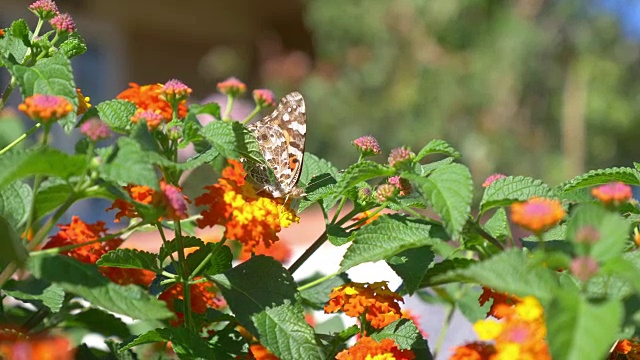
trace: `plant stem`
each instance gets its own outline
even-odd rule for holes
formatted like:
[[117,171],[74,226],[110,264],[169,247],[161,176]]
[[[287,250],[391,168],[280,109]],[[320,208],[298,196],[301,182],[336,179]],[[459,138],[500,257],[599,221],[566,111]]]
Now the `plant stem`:
[[484,230],[478,223],[474,222],[474,227],[479,235],[485,239],[490,243],[495,246],[500,250],[504,250],[504,245],[502,244],[496,239]]
[[339,273],[340,272],[336,272],[322,277],[304,285],[300,286],[297,291],[302,291],[315,286],[321,283],[338,275]]
[[444,343],[446,336],[451,324],[451,321],[455,312],[455,306],[451,305],[447,309],[445,315],[445,319],[437,341],[436,346],[433,353],[433,359],[437,358],[437,354],[440,352],[441,348]]
[[1,111],[4,107],[8,99],[15,87],[17,83],[15,77],[12,77],[12,78],[10,82],[7,86],[2,95],[0,102],[0,109]]
[[38,21],[38,22],[35,28],[32,36],[32,40],[36,37],[38,36],[39,32],[40,31],[42,26],[44,22],[43,19],[39,18]]
[[[203,259],[193,271],[190,275],[189,277],[189,281],[192,285],[193,283],[193,279],[207,264],[209,260],[213,255],[213,251],[212,251]],[[221,240],[217,243],[216,244],[216,249],[222,247],[226,240],[226,237],[223,236]]]
[[339,216],[346,202],[347,198],[346,196],[343,196],[330,223],[333,224],[335,223]]
[[178,255],[179,261],[182,266],[182,270],[180,278],[183,286],[183,297],[184,301],[183,306],[185,322],[185,326],[188,328],[193,328],[192,312],[191,305],[191,299],[190,286],[189,282],[191,276],[186,262],[186,258],[184,252],[184,240],[182,236],[181,229],[181,225],[180,221],[175,221],[175,234],[178,245]]
[[227,102],[226,106],[225,111],[222,117],[222,120],[227,121],[227,122],[231,120],[230,117],[234,101],[234,97],[230,95],[228,95],[227,98]]
[[26,132],[19,137],[0,151],[0,155],[2,155],[13,148],[15,146],[22,142],[25,139],[39,129],[42,125],[41,123],[38,123],[35,125]]
[[299,269],[299,268],[320,246],[324,244],[328,238],[327,231],[325,230],[311,246],[307,249],[305,251],[287,270],[292,274]]
[[242,122],[243,125],[245,125],[261,110],[261,107],[257,105],[256,106],[253,110]]

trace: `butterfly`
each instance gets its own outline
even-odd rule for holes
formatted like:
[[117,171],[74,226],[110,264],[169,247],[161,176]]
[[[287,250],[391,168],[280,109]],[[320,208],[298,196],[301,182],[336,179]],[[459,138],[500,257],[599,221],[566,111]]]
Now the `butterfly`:
[[[300,198],[305,195],[303,189],[297,186],[302,170],[306,136],[306,111],[304,99],[299,92],[291,92],[282,98],[274,111],[259,121],[249,125],[248,129],[255,135],[266,164],[248,164],[244,167],[249,177],[259,188],[258,192],[264,191],[274,198]],[[270,175],[269,167],[273,171]]]

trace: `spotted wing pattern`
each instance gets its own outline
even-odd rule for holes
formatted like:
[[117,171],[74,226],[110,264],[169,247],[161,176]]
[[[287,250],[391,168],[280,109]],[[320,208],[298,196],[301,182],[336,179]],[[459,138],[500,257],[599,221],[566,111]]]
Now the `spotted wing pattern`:
[[305,145],[306,127],[306,111],[304,99],[298,92],[292,92],[283,97],[276,108],[272,113],[261,120],[248,126],[255,136],[260,146],[260,150],[268,165],[273,171],[275,179],[271,179],[269,172],[265,165],[259,164],[250,165],[245,167],[250,178],[264,190],[268,192],[275,198],[287,196],[300,197],[304,194],[301,188],[296,187],[301,173]]

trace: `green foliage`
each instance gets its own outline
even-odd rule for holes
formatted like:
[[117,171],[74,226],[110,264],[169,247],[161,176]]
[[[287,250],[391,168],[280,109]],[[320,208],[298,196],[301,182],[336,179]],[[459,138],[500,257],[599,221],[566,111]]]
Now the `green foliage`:
[[[40,60],[33,66],[15,65],[9,69],[18,82],[22,91],[23,97],[27,97],[36,94],[41,94],[63,96],[77,109],[78,104],[78,100],[70,62],[68,58],[62,54],[56,54],[54,56]],[[75,113],[72,112],[64,118],[59,120],[59,122],[67,132],[70,132],[75,124]]]
[[313,330],[305,320],[300,305],[297,305],[295,298],[296,291],[293,279],[281,265],[272,259],[262,256],[258,256],[220,275],[212,276],[239,322],[253,334],[263,340],[262,344],[277,356],[289,359],[319,359],[323,358],[321,351],[314,338]]
[[96,106],[100,119],[106,122],[109,126],[111,130],[124,134],[129,132],[133,125],[130,119],[134,115],[136,108],[135,104],[124,100],[111,100],[100,103]]
[[[394,294],[410,295],[464,314],[472,322],[485,319],[491,305],[487,293],[501,293],[525,299],[516,309],[535,297],[544,307],[543,319],[552,358],[564,359],[603,359],[616,340],[640,335],[640,253],[637,249],[640,211],[633,200],[601,205],[589,194],[592,187],[614,181],[639,186],[638,166],[592,170],[552,188],[536,178],[516,175],[498,179],[480,193],[475,193],[473,177],[502,164],[484,159],[498,142],[526,143],[543,133],[555,99],[542,95],[543,103],[518,104],[532,94],[547,94],[521,61],[542,48],[546,39],[538,32],[523,36],[512,4],[484,9],[483,2],[398,2],[365,3],[309,0],[309,25],[317,30],[319,57],[351,53],[348,63],[338,55],[331,63],[337,71],[331,82],[314,73],[304,87],[314,127],[332,127],[330,139],[353,135],[347,120],[371,119],[371,132],[388,132],[389,118],[398,124],[385,140],[410,135],[410,140],[395,144],[420,149],[414,157],[393,166],[368,153],[347,165],[346,140],[318,150],[318,154],[340,153],[337,165],[306,151],[296,185],[306,193],[297,199],[297,190],[275,199],[268,191],[286,170],[298,169],[293,165],[275,168],[273,154],[243,123],[225,120],[233,109],[213,103],[189,105],[187,115],[178,110],[191,91],[153,85],[138,88],[159,103],[145,104],[113,99],[97,104],[79,119],[74,111],[58,123],[37,124],[21,136],[7,138],[0,155],[0,288],[3,298],[0,321],[10,328],[23,328],[30,334],[61,334],[75,339],[92,332],[106,336],[108,352],[72,342],[77,358],[133,359],[145,355],[165,356],[145,344],[168,343],[179,358],[231,359],[248,357],[252,345],[259,343],[280,359],[333,359],[358,334],[391,341],[401,350],[410,350],[417,359],[432,359],[442,344],[424,340],[415,322],[394,313],[390,303],[385,317],[394,321],[378,329],[366,314],[357,314],[358,324],[346,328],[338,317],[313,327],[305,319],[310,310],[322,310],[336,296],[355,296],[348,270],[361,264],[384,261],[403,281]],[[39,93],[65,97],[77,108],[78,102],[70,59],[86,52],[86,43],[78,33],[40,33],[42,21],[33,33],[25,20],[14,21],[0,41],[0,61],[12,77],[0,107],[15,88],[23,98]],[[280,232],[298,213],[319,210],[323,228],[311,245],[286,269],[277,259]],[[106,146],[84,133],[71,154],[52,148],[47,141],[52,127],[59,126],[68,131],[96,116],[120,137]],[[510,222],[509,205],[536,197],[558,198],[567,214],[551,221],[544,204],[528,210],[527,221],[544,224],[547,230],[531,235]],[[302,280],[293,280],[297,270],[322,247],[347,247],[338,269],[328,269]],[[87,215],[71,209],[74,202],[108,198],[122,228],[108,230],[103,219],[87,224]],[[465,72],[436,70],[429,55],[417,62],[403,52],[428,44],[423,56],[436,50],[444,58],[459,58]],[[161,246],[151,251],[119,247],[121,242],[143,231],[149,231]],[[131,119],[138,110],[165,110],[158,125],[150,129],[144,121],[134,124]],[[515,34],[509,44],[495,44],[482,24],[492,18],[507,21],[488,32]],[[495,52],[505,57],[487,73],[477,71],[486,54]],[[249,174],[243,180],[223,170],[231,159],[239,160]],[[42,143],[21,150],[16,147],[22,140],[42,130]],[[188,176],[206,172],[206,182],[194,189]],[[527,20],[534,29],[551,8],[545,2],[543,12]],[[271,146],[285,146],[292,138],[288,134],[271,138]],[[265,166],[269,180],[254,177],[256,166]],[[215,119],[203,127],[196,117],[203,113]],[[319,106],[324,100],[339,99],[341,106]],[[178,156],[179,149],[194,149],[188,160]],[[453,134],[451,142],[432,138],[434,134]],[[527,162],[514,151],[512,166]],[[568,54],[569,71],[578,60],[575,54]],[[137,321],[128,325],[119,319],[122,314]],[[518,122],[521,117],[532,121],[526,126]],[[609,58],[600,52],[594,62]],[[286,117],[272,127],[286,126]],[[476,91],[491,83],[491,91]],[[320,26],[331,18],[332,27]],[[57,232],[49,246],[42,245]],[[258,103],[255,114],[265,109]],[[454,100],[443,96],[458,93]]]
[[66,180],[73,176],[81,175],[85,170],[87,166],[86,157],[75,155],[68,155],[56,149],[44,147],[39,147],[26,150],[9,152],[0,158],[0,166],[3,170],[0,174],[0,189],[12,182],[18,180],[34,175],[43,175],[61,178]]
[[28,268],[36,278],[44,280],[59,286],[67,292],[81,296],[95,305],[111,311],[138,319],[165,319],[174,315],[167,309],[165,304],[150,295],[142,289],[134,285],[120,286],[111,282],[100,273],[95,266],[84,264],[74,259],[61,256],[31,256],[28,262]]
[[548,308],[548,328],[549,334],[548,339],[552,357],[556,358],[576,360],[581,359],[590,359],[597,360],[605,358],[611,346],[615,342],[617,333],[623,316],[622,304],[616,301],[607,301],[599,303],[594,303],[573,293],[564,293],[557,297],[556,303]]
[[518,176],[516,177],[507,177],[496,180],[490,185],[486,189],[480,204],[481,211],[484,212],[492,208],[502,206],[507,206],[514,202],[525,201],[533,197],[543,197],[548,196],[551,190],[542,181],[526,177]]

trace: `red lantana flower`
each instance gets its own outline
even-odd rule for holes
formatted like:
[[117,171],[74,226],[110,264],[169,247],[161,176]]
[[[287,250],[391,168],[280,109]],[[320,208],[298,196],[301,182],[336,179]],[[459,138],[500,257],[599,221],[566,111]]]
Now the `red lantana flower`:
[[[215,285],[211,282],[207,281],[190,285],[190,296],[191,308],[194,313],[203,314],[206,312],[207,308],[215,308],[219,307],[215,296],[216,292]],[[183,284],[177,283],[170,287],[160,294],[159,299],[165,301],[169,309],[177,315],[178,319],[171,322],[173,326],[178,326],[183,322],[184,318],[183,312],[176,310],[175,303],[176,299],[184,300]],[[197,280],[200,278],[196,278],[193,280]]]
[[105,241],[99,242],[95,241],[108,235],[104,222],[99,221],[94,224],[88,224],[83,221],[77,216],[73,216],[71,224],[59,225],[60,231],[55,235],[51,237],[44,247],[46,249],[86,243],[91,243],[89,244],[60,252],[63,254],[75,258],[80,261],[85,263],[94,264],[103,255],[109,251],[114,250],[122,244],[123,240],[119,238],[115,238]]

